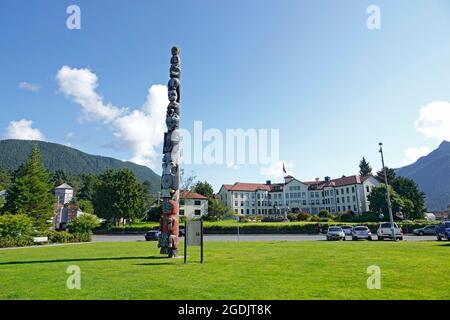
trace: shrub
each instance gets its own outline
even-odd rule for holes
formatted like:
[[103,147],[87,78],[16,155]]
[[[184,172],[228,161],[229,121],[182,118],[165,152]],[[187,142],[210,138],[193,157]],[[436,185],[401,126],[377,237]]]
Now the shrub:
[[14,215],[12,214],[5,214],[0,216],[0,237],[2,238],[8,236],[15,238],[16,237],[31,235],[33,231],[31,218],[23,214]]
[[86,213],[79,216],[75,219],[69,222],[68,227],[70,233],[79,233],[84,234],[86,233],[91,234],[94,229],[100,226],[100,221],[98,217],[94,215]]
[[92,239],[92,234],[91,232],[87,233],[77,232],[72,234],[73,238],[73,242],[90,242]]
[[297,220],[300,221],[307,221],[311,218],[311,214],[310,214],[306,212],[302,212],[297,215]]
[[30,246],[34,245],[33,238],[33,237],[28,235],[24,236],[14,237],[7,235],[9,236],[4,236],[0,237],[0,248],[13,247],[17,247]]
[[295,213],[289,213],[288,216],[287,216],[290,221],[298,221],[298,218],[299,214]]
[[312,215],[310,218],[310,221],[313,222],[319,222],[320,218],[316,215]]
[[285,217],[282,215],[267,215],[269,216],[264,216],[261,221],[264,222],[281,222],[285,221]]
[[68,232],[64,231],[59,231],[49,230],[46,235],[47,236],[50,243],[67,243],[74,242],[74,236]]
[[331,215],[328,210],[322,210],[318,213],[318,217],[321,218],[326,218],[331,217]]

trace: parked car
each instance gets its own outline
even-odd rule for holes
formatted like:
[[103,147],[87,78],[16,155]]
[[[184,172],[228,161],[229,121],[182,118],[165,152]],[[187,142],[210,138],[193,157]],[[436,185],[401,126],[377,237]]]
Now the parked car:
[[438,226],[436,229],[437,240],[440,241],[443,239],[450,240],[450,221],[445,221],[438,225]]
[[436,231],[437,225],[427,225],[427,226],[420,228],[415,229],[413,230],[413,234],[421,236],[428,235],[435,235],[436,233]]
[[343,230],[345,234],[346,235],[350,235],[348,236],[352,235],[353,228],[352,226],[344,225],[345,226],[341,226],[341,227]]
[[159,239],[159,235],[162,233],[158,230],[151,230],[145,233],[145,240],[148,241],[157,241]]
[[333,240],[346,240],[345,235],[345,234],[342,228],[337,226],[331,226],[330,228],[329,226],[326,236],[326,238],[328,241]]
[[365,239],[369,240],[370,242],[372,239],[372,234],[370,230],[367,226],[357,226],[353,228],[352,235],[352,240]]
[[[393,239],[391,227],[391,223],[389,222],[382,222],[384,223],[380,223],[377,232],[377,239],[380,240],[389,239]],[[403,232],[401,228],[395,223],[394,224],[395,238],[401,240],[403,240]]]

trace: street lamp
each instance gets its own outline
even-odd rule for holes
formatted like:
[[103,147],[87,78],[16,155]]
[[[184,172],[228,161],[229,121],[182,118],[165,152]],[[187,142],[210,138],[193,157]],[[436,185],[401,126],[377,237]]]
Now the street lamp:
[[384,176],[386,191],[386,195],[388,207],[390,221],[391,225],[391,229],[393,240],[396,241],[395,229],[393,217],[391,200],[390,199],[390,195],[388,185],[387,170],[384,163],[384,159],[382,145],[383,145],[380,141],[379,145],[380,147],[379,151],[381,155],[382,164],[384,172]]

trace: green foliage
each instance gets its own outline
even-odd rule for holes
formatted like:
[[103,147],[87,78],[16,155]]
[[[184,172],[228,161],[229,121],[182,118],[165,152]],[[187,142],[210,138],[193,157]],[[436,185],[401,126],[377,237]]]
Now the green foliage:
[[74,236],[70,233],[66,231],[59,231],[49,230],[46,234],[50,243],[69,243],[74,242]]
[[98,177],[92,174],[82,174],[79,176],[80,182],[80,187],[77,192],[76,195],[77,199],[82,200],[87,200],[92,201],[95,190],[96,182],[97,184]]
[[118,223],[125,218],[128,223],[135,219],[139,219],[145,211],[142,189],[135,176],[129,169],[122,169],[117,171],[109,170],[100,176],[97,183],[93,199],[94,209],[97,215],[114,223]]
[[261,221],[264,222],[283,222],[285,219],[283,215],[266,215],[268,216],[264,216]]
[[4,237],[9,236],[14,238],[27,235],[31,235],[33,231],[32,224],[32,220],[28,216],[21,214],[16,215],[10,214],[0,215],[0,237]]
[[11,182],[11,177],[9,173],[1,167],[0,168],[0,191],[5,190],[8,188]]
[[[156,200],[153,194],[152,193],[152,185],[150,181],[146,179],[141,185],[142,192],[144,205],[145,210],[149,210],[154,204]],[[145,219],[146,217],[146,212],[144,211],[143,210],[141,220]]]
[[311,218],[311,214],[310,214],[306,212],[302,212],[298,214],[297,219],[299,221],[307,221]]
[[318,213],[318,217],[321,218],[331,218],[332,216],[329,212],[328,210],[322,210]]
[[33,238],[34,237],[28,236],[14,237],[8,236],[4,236],[6,237],[0,237],[0,248],[19,247],[27,246],[31,246],[34,245]]
[[[375,213],[382,211],[384,216],[384,220],[388,220],[389,217],[386,193],[386,189],[384,184],[380,184],[379,186],[374,188],[368,197],[368,199],[370,202],[370,210]],[[392,208],[394,215],[401,210],[399,209],[404,207],[404,202],[398,193],[389,185],[388,188],[389,188],[390,198],[392,204]]]
[[226,206],[222,203],[222,201],[215,199],[211,199],[209,200],[208,209],[208,213],[204,218],[205,220],[210,221],[219,221],[224,219],[225,218],[232,216],[232,212],[231,209]]
[[68,228],[70,233],[75,234],[91,234],[93,230],[100,226],[100,221],[98,217],[92,214],[86,213],[79,216],[68,223]]
[[372,170],[373,170],[369,163],[365,158],[366,157],[363,157],[360,162],[359,165],[359,174],[362,176],[367,176],[372,175]]
[[198,181],[198,182],[194,184],[193,188],[193,192],[195,192],[204,196],[208,198],[208,199],[212,199],[214,196],[214,191],[212,185],[210,184],[206,181],[202,182]]
[[408,178],[402,177],[396,177],[390,184],[393,188],[403,199],[404,203],[402,212],[407,213],[407,219],[423,219],[426,210],[425,205],[425,195],[419,188],[416,182]]
[[[395,169],[390,168],[386,167],[388,182],[389,185],[396,177]],[[381,170],[377,171],[377,173],[376,177],[381,183],[385,183],[384,176],[385,176],[384,171],[382,168]]]
[[148,212],[148,221],[159,222],[162,216],[162,210],[161,206],[158,205],[151,208],[150,209]]
[[93,204],[90,200],[80,199],[76,201],[76,202],[79,208],[82,212],[87,213],[93,214],[95,213]]
[[50,174],[50,182],[54,185],[52,186],[56,187],[64,183],[66,183],[70,185],[69,180],[69,178],[67,174],[64,170],[56,170],[56,171]]
[[[160,181],[160,177],[150,169],[148,167],[137,165],[133,163],[105,157],[90,155],[66,146],[57,144],[39,141],[13,140],[2,140],[0,143],[0,166],[7,170],[12,171],[16,170],[22,164],[25,162],[31,152],[33,146],[37,145],[41,151],[43,163],[46,169],[51,172],[59,170],[63,171],[70,178],[71,186],[78,190],[76,181],[72,180],[74,176],[85,174],[98,175],[103,173],[110,168],[116,170],[126,168],[130,169],[140,181],[150,180],[153,188],[152,192],[155,194],[159,191]],[[80,199],[91,199],[82,197],[76,196]]]
[[14,180],[8,191],[4,207],[2,208],[3,212],[8,212],[16,214],[25,214],[31,217],[35,228],[42,231],[48,229],[48,220],[52,218],[55,202],[56,201],[53,192],[53,187],[49,180],[49,175],[42,165],[40,153],[39,149],[35,146],[27,163],[16,172]]

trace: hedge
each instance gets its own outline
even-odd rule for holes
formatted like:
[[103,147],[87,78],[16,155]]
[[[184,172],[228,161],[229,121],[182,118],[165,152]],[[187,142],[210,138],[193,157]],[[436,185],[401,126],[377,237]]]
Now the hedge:
[[[240,233],[243,234],[317,234],[319,223],[324,233],[328,228],[329,226],[338,225],[366,225],[374,233],[376,233],[379,223],[380,222],[354,223],[336,222],[326,221],[328,222],[315,223],[307,222],[303,223],[287,222],[283,223],[275,222],[269,223],[255,222],[239,223]],[[132,226],[112,227],[108,229],[96,230],[95,234],[142,234],[152,229],[152,227],[144,225]],[[235,234],[237,231],[237,224],[206,223],[204,227],[204,234]],[[396,222],[402,228],[405,233],[411,233],[414,229],[423,227],[430,224],[430,222]]]

